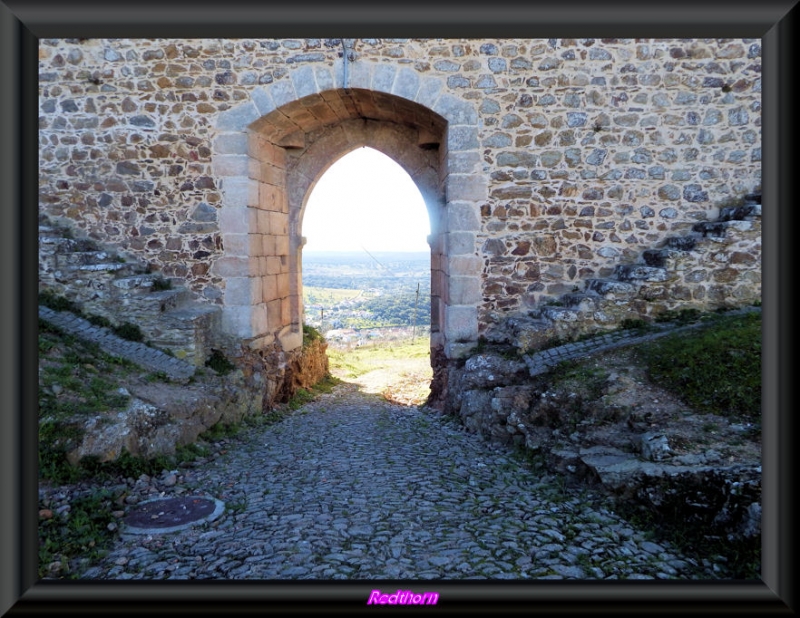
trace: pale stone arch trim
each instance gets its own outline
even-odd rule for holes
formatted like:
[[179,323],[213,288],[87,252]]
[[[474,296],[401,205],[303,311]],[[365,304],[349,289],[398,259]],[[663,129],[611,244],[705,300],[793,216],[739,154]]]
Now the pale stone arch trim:
[[442,337],[442,295],[443,281],[440,262],[436,248],[442,244],[441,234],[444,199],[439,173],[438,152],[418,148],[419,133],[417,129],[384,121],[367,120],[357,118],[320,130],[306,150],[296,158],[287,176],[289,180],[289,207],[293,265],[292,294],[297,313],[302,319],[302,251],[305,241],[302,235],[302,222],[308,199],[316,184],[332,164],[348,153],[363,146],[371,147],[385,154],[401,166],[416,185],[424,201],[431,225],[431,233],[428,239],[431,250],[431,319],[432,341],[435,345]]
[[[279,255],[289,255],[289,197],[286,173],[287,151],[291,151],[293,136],[304,134],[308,128],[299,117],[282,111],[306,97],[316,97],[330,108],[328,118],[316,118],[320,126],[339,123],[359,116],[341,107],[341,93],[358,89],[416,103],[446,120],[445,139],[439,143],[439,189],[445,204],[437,247],[432,246],[433,258],[441,269],[442,319],[441,344],[448,358],[459,357],[475,345],[478,338],[478,305],[481,300],[481,264],[477,242],[480,206],[487,199],[488,185],[482,174],[478,142],[478,114],[472,104],[448,92],[441,76],[419,74],[411,68],[361,59],[349,64],[345,83],[342,57],[332,66],[309,65],[292,68],[286,79],[252,90],[250,99],[218,115],[213,158],[213,171],[221,180],[223,203],[219,219],[225,254],[214,263],[211,271],[225,279],[223,329],[257,347],[279,338],[287,350],[301,344],[291,326],[293,309],[276,281],[300,274],[287,272],[287,264],[280,264]],[[386,120],[398,120],[395,110],[371,110]]]

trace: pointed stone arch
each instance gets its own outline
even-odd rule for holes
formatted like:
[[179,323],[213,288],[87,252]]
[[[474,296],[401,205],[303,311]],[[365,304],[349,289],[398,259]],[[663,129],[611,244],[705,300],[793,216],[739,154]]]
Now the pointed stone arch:
[[430,214],[431,228],[432,349],[448,358],[459,358],[477,343],[482,264],[477,251],[480,205],[486,201],[487,183],[480,173],[481,162],[478,146],[478,116],[472,105],[445,92],[441,79],[419,75],[414,69],[366,61],[349,62],[347,74],[341,60],[333,67],[306,66],[293,69],[282,80],[253,91],[249,99],[219,115],[213,157],[214,174],[222,178],[223,203],[219,218],[224,254],[212,265],[212,272],[225,280],[222,323],[224,331],[257,349],[279,341],[285,351],[302,345],[302,217],[310,191],[331,164],[351,150],[365,145],[388,155],[406,170],[419,188]]

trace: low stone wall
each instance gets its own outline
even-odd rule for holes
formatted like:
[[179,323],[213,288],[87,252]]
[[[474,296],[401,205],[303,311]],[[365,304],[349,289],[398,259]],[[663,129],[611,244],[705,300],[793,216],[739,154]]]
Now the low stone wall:
[[299,388],[310,388],[328,375],[328,363],[324,339],[312,342],[299,351],[285,355],[274,349],[266,359],[260,355],[243,355],[238,361],[242,366],[225,376],[207,376],[195,382],[181,384],[159,383],[140,383],[122,388],[131,398],[125,409],[89,417],[81,422],[82,441],[66,455],[73,465],[88,456],[96,457],[100,461],[114,461],[126,452],[133,456],[149,459],[159,456],[175,454],[177,448],[195,442],[201,434],[219,423],[227,425],[239,423],[248,417],[258,416],[289,400]]
[[[761,447],[752,437],[753,426],[727,418],[694,412],[666,391],[648,383],[641,368],[624,355],[624,346],[645,343],[678,329],[674,327],[636,337],[622,335],[615,344],[596,345],[591,339],[528,355],[519,355],[515,349],[492,344],[464,361],[450,362],[445,396],[436,403],[441,411],[458,418],[467,430],[491,442],[520,448],[571,486],[593,486],[614,498],[620,505],[668,525],[682,525],[701,530],[703,534],[736,542],[757,543],[760,533],[761,497]],[[572,374],[551,374],[537,368],[580,356],[580,347],[587,362]],[[703,322],[681,327],[681,331],[694,328]],[[608,354],[616,349],[619,358]]]

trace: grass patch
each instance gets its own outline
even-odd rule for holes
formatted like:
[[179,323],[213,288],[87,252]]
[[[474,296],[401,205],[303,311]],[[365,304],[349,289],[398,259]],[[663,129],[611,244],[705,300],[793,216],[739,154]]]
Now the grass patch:
[[329,375],[313,386],[308,388],[299,388],[285,406],[290,410],[296,410],[316,399],[320,395],[330,393],[334,387],[341,383],[339,379]]
[[[119,388],[119,384],[132,373],[137,374],[142,370],[129,361],[106,353],[95,343],[65,333],[45,320],[40,319],[38,338],[39,358],[38,423],[38,451],[39,477],[60,484],[71,483],[100,476],[108,478],[129,468],[132,473],[140,470],[160,470],[168,465],[167,460],[156,462],[142,462],[124,454],[118,463],[101,464],[92,458],[84,458],[79,465],[69,464],[67,454],[78,446],[83,438],[83,422],[90,416],[98,415],[102,418],[105,413],[125,409],[131,397]],[[169,381],[166,375],[152,377]]]
[[304,303],[306,306],[313,305],[319,305],[330,306],[335,305],[341,302],[357,298],[363,293],[358,289],[345,289],[303,286],[303,291]]
[[299,388],[287,403],[288,408],[292,410],[296,410],[308,403],[314,400],[315,396],[311,391],[303,388]]
[[[125,322],[115,325],[108,319],[102,316],[91,314],[86,314],[72,301],[49,290],[44,290],[38,294],[38,303],[55,311],[61,312],[66,311],[70,312],[88,321],[95,326],[109,328],[118,336],[129,341],[140,342],[144,342],[144,335],[138,325],[129,322]],[[42,322],[40,319],[40,328]]]
[[674,322],[681,325],[684,325],[696,322],[703,317],[703,313],[699,310],[695,308],[687,308],[676,311],[677,310],[666,310],[655,318],[655,322],[661,323],[668,322]]
[[650,329],[649,324],[644,320],[640,318],[625,318],[620,323],[620,329],[625,330],[631,330],[640,332],[644,332]]
[[115,495],[108,490],[102,489],[71,502],[68,514],[55,513],[52,518],[39,521],[39,532],[38,573],[40,578],[51,574],[50,565],[55,562],[60,563],[61,567],[57,572],[66,578],[73,578],[78,575],[70,573],[69,562],[77,558],[94,560],[102,556],[111,544],[116,533],[108,527],[115,519],[112,514]]
[[389,343],[385,342],[362,346],[349,350],[328,349],[329,364],[332,371],[347,378],[357,378],[371,371],[391,367],[390,361],[400,359],[428,358],[430,354],[430,344],[427,338],[420,338],[414,341],[394,342]]
[[725,560],[732,579],[761,579],[761,536],[757,535],[754,539],[744,540],[734,543],[726,539],[705,534],[706,527],[688,523],[677,513],[657,513],[637,507],[633,504],[620,504],[616,505],[615,510],[635,527],[650,534],[653,540],[669,543],[679,549],[681,553],[700,562],[704,559],[717,560],[721,555]]
[[138,325],[127,322],[111,327],[112,331],[121,338],[135,342],[144,342],[144,335]]
[[324,340],[324,336],[315,328],[309,325],[304,324],[302,328],[303,332],[303,342],[302,344],[304,348],[316,341],[320,341]]
[[707,326],[697,329],[688,335],[684,334],[666,337],[641,348],[639,352],[646,361],[649,378],[671,391],[685,403],[699,412],[737,418],[749,422],[759,423],[761,414],[761,312],[751,312],[740,315],[719,316]]
[[38,303],[55,311],[69,311],[80,315],[81,313],[80,309],[75,303],[64,297],[56,294],[50,290],[44,290],[38,294]]

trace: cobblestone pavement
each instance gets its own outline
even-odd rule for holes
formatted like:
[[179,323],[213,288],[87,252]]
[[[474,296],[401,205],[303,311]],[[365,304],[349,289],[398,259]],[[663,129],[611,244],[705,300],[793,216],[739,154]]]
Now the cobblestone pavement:
[[230,440],[219,453],[185,468],[165,472],[161,478],[139,478],[127,499],[129,504],[147,497],[202,494],[225,501],[226,509],[222,517],[175,532],[156,534],[122,534],[109,555],[80,574],[81,579],[127,580],[384,579],[720,579],[721,565],[697,562],[656,541],[618,517],[600,495],[564,489],[555,478],[537,476],[507,449],[494,447],[445,418],[423,409],[401,406],[358,391],[352,384],[346,384],[293,412],[276,424],[250,429]]

